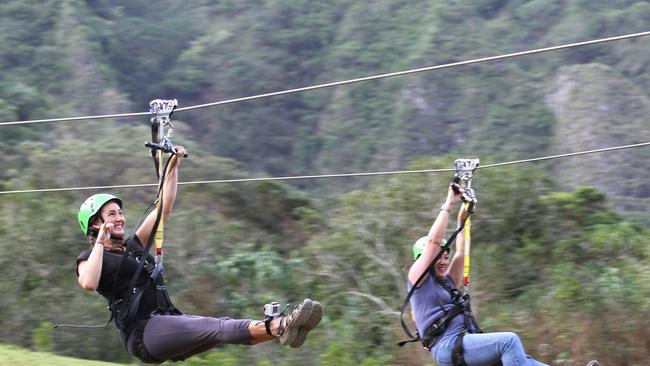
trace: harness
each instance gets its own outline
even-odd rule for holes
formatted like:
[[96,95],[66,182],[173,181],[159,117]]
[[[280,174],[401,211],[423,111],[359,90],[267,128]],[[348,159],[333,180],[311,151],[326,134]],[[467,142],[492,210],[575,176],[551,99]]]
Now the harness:
[[[163,188],[170,159],[163,165],[163,153],[176,154],[170,139],[173,129],[170,117],[177,105],[177,100],[163,100],[157,99],[150,102],[152,142],[146,142],[145,146],[150,148],[159,181],[157,196],[155,203],[156,218],[139,260],[138,268],[132,277],[127,288],[132,290],[123,298],[118,300],[117,289],[120,275],[127,260],[129,250],[126,248],[114,279],[113,291],[108,303],[110,318],[104,325],[88,326],[57,324],[55,328],[63,327],[74,328],[103,328],[107,326],[114,320],[117,328],[129,336],[134,335],[134,355],[144,362],[153,363],[158,363],[162,362],[151,357],[142,341],[143,332],[147,321],[152,315],[180,315],[184,314],[173,305],[167,292],[162,275],[163,271],[163,254],[164,224],[162,220],[163,206]],[[147,256],[155,241],[156,249],[155,265],[147,282],[139,287],[135,286],[144,268]],[[144,292],[151,287],[155,292],[156,309],[149,314],[138,314]],[[141,224],[137,223],[136,228]]]
[[[149,318],[154,315],[180,315],[184,314],[173,305],[166,289],[162,275],[163,271],[163,256],[164,224],[162,220],[163,212],[163,190],[167,169],[172,157],[162,166],[164,152],[175,154],[174,147],[170,139],[173,129],[170,117],[177,105],[177,100],[163,100],[157,99],[150,102],[152,136],[153,142],[148,142],[144,145],[150,148],[159,181],[156,203],[156,218],[139,261],[139,266],[130,282],[129,287],[133,291],[120,303],[116,302],[113,307],[108,306],[114,314],[118,328],[126,333],[134,336],[134,347],[132,351],[134,356],[147,363],[159,363],[163,360],[157,360],[150,355],[145,346],[143,340],[144,329]],[[138,319],[138,312],[144,291],[152,285],[155,292],[156,309],[142,319]],[[155,265],[147,282],[142,287],[135,287],[144,267],[147,256],[154,242],[156,243],[156,250]],[[167,134],[164,133],[167,126]],[[119,276],[119,271],[115,276]]]
[[447,329],[452,319],[462,314],[464,318],[464,326],[456,340],[452,354],[452,361],[454,366],[466,366],[463,353],[462,341],[466,333],[474,327],[475,331],[482,333],[471,311],[469,289],[469,253],[466,253],[464,275],[465,293],[461,295],[459,289],[450,287],[446,278],[441,282],[436,282],[449,292],[453,306],[450,310],[445,310],[443,304],[439,304],[444,315],[437,319],[421,335],[415,330],[415,337],[410,333],[403,319],[404,313],[414,292],[428,275],[435,279],[435,265],[444,252],[448,251],[451,245],[461,231],[466,230],[465,234],[469,234],[470,217],[477,202],[474,190],[471,187],[471,180],[474,170],[478,167],[479,159],[457,159],[454,164],[455,174],[455,179],[450,185],[458,194],[461,184],[465,187],[465,192],[462,198],[467,206],[467,215],[456,230],[452,234],[447,242],[440,250],[426,269],[413,285],[406,297],[402,306],[400,319],[403,330],[411,339],[406,341],[398,342],[399,347],[411,342],[420,341],[426,350],[430,350],[440,339]]
[[457,316],[462,315],[464,319],[464,325],[463,329],[459,334],[455,342],[452,354],[452,362],[454,366],[466,366],[463,353],[462,341],[464,337],[473,327],[476,333],[482,333],[474,316],[471,310],[470,299],[470,295],[466,293],[462,295],[458,289],[450,286],[446,278],[442,281],[435,281],[449,292],[453,306],[450,310],[445,310],[442,303],[439,305],[444,314],[435,321],[425,330],[424,334],[420,339],[425,349],[430,350],[440,339],[445,332],[452,320]]
[[[162,241],[164,237],[164,224],[162,220],[163,206],[163,188],[170,159],[163,165],[159,163],[163,160],[163,152],[174,152],[173,147],[169,138],[173,130],[169,119],[177,105],[177,100],[168,101],[156,99],[150,102],[152,137],[155,142],[149,142],[144,145],[150,147],[159,180],[156,204],[156,218],[143,251],[139,258],[139,265],[131,279],[128,288],[132,290],[125,298],[121,299],[112,298],[109,303],[109,307],[119,329],[128,334],[135,328],[139,321],[148,319],[153,315],[178,315],[183,314],[172,303],[167,292],[162,275],[163,271],[162,254]],[[145,319],[138,319],[138,312],[143,294],[147,288],[153,288],[156,295],[156,309],[151,313],[145,315]],[[155,240],[156,244],[156,258],[155,265],[147,282],[139,287],[135,286],[144,268],[147,256]],[[119,276],[128,254],[128,249],[125,253],[115,278],[115,284],[117,284]],[[169,126],[167,135],[164,135],[165,126]]]
[[[423,338],[415,330],[415,336],[410,332],[404,321],[404,314],[410,303],[410,299],[414,293],[426,277],[431,275],[435,277],[435,265],[444,253],[448,251],[451,245],[455,240],[457,236],[464,228],[465,222],[467,220],[463,220],[457,229],[452,234],[447,241],[441,248],[427,268],[413,284],[402,305],[400,319],[401,325],[404,331],[411,339],[397,343],[401,347],[407,343],[419,341],[423,341]],[[443,324],[439,324],[436,328],[432,330],[428,329],[424,332],[431,334],[427,339],[431,339],[431,335],[440,337],[445,332],[438,333]],[[471,214],[475,201],[468,201],[469,207],[467,211],[468,218]],[[425,349],[429,349],[435,342],[422,342]],[[456,180],[450,184],[453,188],[457,186]],[[438,340],[434,336],[433,341]],[[446,323],[444,327],[446,330]],[[452,300],[454,297],[452,294]],[[450,320],[452,317],[448,317]]]
[[[136,283],[143,269],[146,258],[152,245],[154,232],[153,229],[147,245],[139,259],[139,265],[129,284],[129,288],[133,290],[123,299],[116,299],[114,289],[114,296],[109,302],[109,309],[111,312],[111,318],[115,318],[116,327],[126,334],[125,344],[129,337],[133,337],[134,346],[132,350],[133,355],[145,363],[159,363],[163,360],[154,359],[149,353],[144,344],[143,339],[144,329],[148,320],[155,315],[183,315],[172,303],[165,288],[162,276],[162,271],[157,271],[153,270],[146,283],[138,287]],[[152,312],[148,314],[139,314],[143,294],[150,288],[154,289],[156,296],[156,309]],[[125,250],[120,266],[115,278],[115,289],[119,278],[119,274],[126,260],[128,250]]]
[[[152,229],[147,245],[150,246],[153,238],[155,239],[156,247],[155,267],[151,277],[155,286],[157,307],[156,314],[169,315],[178,315],[183,313],[176,309],[172,304],[168,294],[162,277],[163,267],[163,259],[164,223],[161,219],[163,210],[163,185],[165,181],[165,176],[171,157],[167,161],[164,167],[160,163],[163,159],[164,152],[175,154],[175,150],[170,138],[173,133],[173,127],[170,118],[178,103],[176,99],[172,100],[165,100],[157,99],[150,102],[150,111],[153,116],[151,119],[152,135],[154,142],[144,144],[151,148],[151,154],[154,159],[156,170],[159,180],[159,187],[157,201],[157,213],[156,224]],[[148,253],[148,249],[145,249],[145,253]],[[165,134],[165,127],[167,127],[167,131]],[[141,260],[140,265],[142,266],[143,261]]]

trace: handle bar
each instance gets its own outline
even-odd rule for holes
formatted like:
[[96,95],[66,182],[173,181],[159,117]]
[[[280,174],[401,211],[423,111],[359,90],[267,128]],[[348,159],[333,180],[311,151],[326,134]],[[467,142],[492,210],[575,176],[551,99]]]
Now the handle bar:
[[[163,152],[170,153],[176,155],[177,155],[175,149],[174,151],[174,146],[166,146],[161,144],[150,142],[145,142],[145,147],[148,147],[155,150],[162,150]],[[183,158],[187,158],[189,154],[185,154],[184,153]]]

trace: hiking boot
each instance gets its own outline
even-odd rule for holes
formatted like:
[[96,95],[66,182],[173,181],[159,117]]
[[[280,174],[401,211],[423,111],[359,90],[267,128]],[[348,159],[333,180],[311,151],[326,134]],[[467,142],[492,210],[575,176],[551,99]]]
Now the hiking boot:
[[323,312],[323,308],[321,304],[316,301],[312,301],[311,311],[308,318],[304,324],[299,328],[295,338],[289,345],[293,348],[298,348],[302,346],[306,339],[308,333],[317,326],[320,322],[322,318]]
[[313,303],[310,299],[305,299],[302,304],[295,305],[293,310],[288,314],[284,314],[280,315],[280,321],[276,335],[279,339],[280,343],[284,345],[291,345],[296,339],[300,328],[308,322],[312,311]]
[[586,365],[587,366],[600,366],[600,365],[599,361],[595,360],[593,360],[589,361]]

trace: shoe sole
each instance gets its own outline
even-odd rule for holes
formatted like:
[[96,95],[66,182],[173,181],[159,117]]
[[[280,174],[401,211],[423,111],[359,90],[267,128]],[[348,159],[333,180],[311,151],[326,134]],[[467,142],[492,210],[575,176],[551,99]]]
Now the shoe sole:
[[316,301],[312,301],[312,306],[311,311],[309,317],[305,323],[299,328],[294,341],[290,343],[290,347],[294,348],[298,348],[302,346],[305,341],[307,336],[309,332],[317,326],[320,322],[322,318],[323,312],[323,308],[321,304]]
[[284,345],[289,344],[295,341],[298,334],[299,329],[309,320],[311,312],[313,306],[313,302],[309,299],[305,299],[300,306],[298,313],[287,326],[283,334],[279,338],[280,343]]

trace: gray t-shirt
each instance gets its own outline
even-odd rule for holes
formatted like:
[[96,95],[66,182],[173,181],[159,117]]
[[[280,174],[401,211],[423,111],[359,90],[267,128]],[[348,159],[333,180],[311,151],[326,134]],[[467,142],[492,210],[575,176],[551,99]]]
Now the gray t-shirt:
[[[430,275],[429,275],[414,292],[410,300],[411,308],[415,317],[415,323],[420,336],[424,335],[427,328],[435,321],[444,315],[443,307],[446,312],[454,306],[451,300],[451,294],[447,289]],[[451,320],[441,339],[450,336],[458,334],[463,330],[465,323],[463,314],[460,314]],[[448,275],[444,280],[451,289],[457,288],[451,279]],[[407,287],[409,291],[412,287],[412,283],[408,280]],[[470,333],[474,332],[473,328]]]

